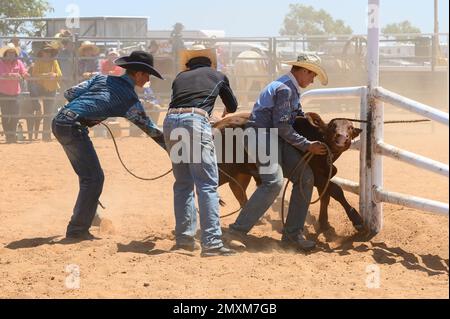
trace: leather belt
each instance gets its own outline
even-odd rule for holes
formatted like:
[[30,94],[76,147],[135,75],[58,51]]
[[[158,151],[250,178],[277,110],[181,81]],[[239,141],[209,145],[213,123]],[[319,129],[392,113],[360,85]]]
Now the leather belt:
[[102,122],[103,121],[97,120],[87,120],[83,118],[80,117],[79,114],[76,113],[69,109],[65,108],[64,108],[60,110],[58,114],[61,114],[72,120],[76,121],[77,122],[83,126],[92,127]]
[[208,112],[198,108],[170,108],[167,113],[168,115],[175,114],[186,114],[191,113],[200,115],[205,117],[209,120],[209,116]]
[[59,114],[62,114],[69,118],[73,120],[78,120],[79,116],[78,114],[70,110],[71,109],[62,108],[59,112]]

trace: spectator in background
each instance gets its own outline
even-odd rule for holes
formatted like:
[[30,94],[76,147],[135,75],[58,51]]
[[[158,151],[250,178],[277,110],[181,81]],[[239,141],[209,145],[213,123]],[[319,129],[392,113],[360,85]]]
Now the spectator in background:
[[[60,88],[59,84],[59,80],[62,76],[62,73],[56,57],[58,50],[49,44],[45,44],[37,53],[38,60],[33,64],[31,74],[33,78],[40,78],[33,81],[34,82],[30,94],[33,99],[31,114],[37,116],[44,114],[43,128],[43,132],[42,136],[43,140],[47,142],[51,141],[51,135],[50,131],[51,127],[51,117],[55,112],[55,98],[57,90]],[[34,126],[35,138],[37,137],[41,121],[42,118],[39,117],[27,120],[30,140],[31,138],[32,129]],[[41,98],[43,105],[43,114],[41,111]]]
[[21,91],[20,80],[28,75],[25,65],[20,59],[19,55],[20,53],[18,48],[14,44],[10,43],[5,47],[0,50],[0,78],[7,78],[5,79],[0,79],[0,107],[2,124],[6,139],[6,143],[17,143],[16,129],[18,121],[19,109],[18,96]]
[[180,23],[176,23],[173,27],[173,29],[170,36],[170,40],[172,47],[172,53],[176,61],[178,60],[180,51],[186,49],[183,40],[182,32],[184,29],[184,25]]
[[120,76],[124,74],[124,69],[114,64],[114,62],[120,55],[117,49],[112,48],[108,50],[107,55],[105,60],[101,61],[101,73],[104,75]]
[[10,41],[18,50],[19,48],[19,59],[28,67],[31,63],[32,61],[30,57],[26,51],[24,47],[23,49],[20,43],[20,39],[19,38],[15,36]]
[[155,40],[151,40],[150,44],[148,48],[148,52],[154,56],[155,57],[159,52],[159,45]]
[[64,74],[64,78],[60,82],[62,92],[71,87],[75,84],[76,80],[75,75],[75,59],[74,61],[75,53],[75,45],[72,39],[72,33],[68,30],[62,30],[54,36],[59,40],[56,40],[53,43],[57,44],[60,50],[57,58],[62,74]]
[[228,70],[227,67],[227,61],[228,57],[226,52],[222,46],[217,46],[216,48],[218,63],[217,70],[226,74]]
[[100,50],[95,44],[90,41],[84,41],[81,45],[78,52],[79,54],[78,75],[82,77],[83,80],[88,80],[93,76],[99,73],[99,60],[98,55],[99,57]]

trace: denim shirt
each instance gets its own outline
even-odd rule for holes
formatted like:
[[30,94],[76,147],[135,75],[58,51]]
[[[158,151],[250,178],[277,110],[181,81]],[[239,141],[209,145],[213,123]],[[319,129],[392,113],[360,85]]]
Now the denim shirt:
[[300,89],[293,75],[289,73],[270,83],[261,93],[254,107],[249,120],[249,126],[259,128],[277,128],[279,136],[292,145],[301,151],[306,152],[311,142],[296,132],[293,127],[296,117],[304,115],[300,102]]
[[162,132],[146,114],[144,108],[139,99],[134,89],[134,82],[127,74],[120,77],[100,75],[96,75],[91,79],[69,89],[64,94],[65,98],[70,102],[64,107],[78,114],[80,118],[88,121],[100,123],[110,117],[123,117],[128,119],[146,133],[149,137],[158,137],[162,136]]

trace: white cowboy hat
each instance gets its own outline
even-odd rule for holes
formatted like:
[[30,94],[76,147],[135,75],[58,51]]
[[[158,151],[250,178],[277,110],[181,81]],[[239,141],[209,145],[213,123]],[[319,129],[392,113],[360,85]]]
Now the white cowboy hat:
[[9,51],[15,51],[15,52],[18,57],[20,53],[20,49],[16,47],[13,43],[8,43],[7,45],[0,49],[0,57],[4,57],[5,53]]
[[180,71],[185,71],[188,69],[186,65],[191,59],[199,57],[205,57],[211,59],[211,66],[213,69],[217,69],[217,57],[215,48],[206,49],[204,45],[192,45],[191,49],[187,49],[180,51],[179,56],[179,63]]
[[84,50],[88,48],[93,48],[96,55],[98,55],[100,52],[100,50],[93,42],[89,41],[83,41],[79,49],[78,48],[79,55],[82,55]]
[[322,85],[328,85],[328,75],[324,69],[321,65],[321,61],[320,57],[315,54],[311,53],[300,53],[298,56],[296,61],[286,61],[281,63],[294,66],[302,67],[315,73],[316,73]]

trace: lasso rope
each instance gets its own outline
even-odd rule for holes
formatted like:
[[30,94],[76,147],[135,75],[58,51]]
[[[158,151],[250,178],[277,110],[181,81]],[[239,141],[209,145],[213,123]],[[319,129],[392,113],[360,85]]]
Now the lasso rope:
[[[397,124],[414,123],[431,122],[430,120],[426,119],[422,119],[420,120],[406,120],[390,121],[386,121],[382,123],[384,124]],[[337,118],[332,120],[347,120],[352,122],[363,123],[369,123],[369,121],[365,120],[352,119],[348,118]]]
[[[302,181],[304,172],[307,166],[314,156],[314,153],[308,152],[300,159],[296,166],[291,172],[284,188],[282,197],[281,208],[281,219],[283,226],[285,226],[284,209],[284,203],[287,190],[289,184],[295,173],[303,163],[303,167],[299,175],[299,182],[301,185]],[[322,192],[317,200],[311,202],[310,205],[319,202],[327,191],[332,175],[333,155],[329,147],[324,142],[323,144],[327,149],[327,163],[329,166],[329,172],[326,184]],[[303,191],[303,189],[300,184],[300,193],[306,201],[306,197]]]
[[[165,173],[159,176],[152,178],[145,178],[138,176],[128,169],[121,157],[119,149],[113,133],[112,131],[107,124],[103,123],[101,123],[108,131],[113,141],[116,153],[123,168],[131,175],[137,179],[145,181],[154,181],[164,177],[171,173],[173,171],[172,169]],[[219,168],[220,172],[226,176],[234,183],[239,186],[243,193],[245,194],[245,191],[238,181],[221,169]],[[239,212],[242,208],[241,206],[239,209],[229,214],[219,217],[221,218],[225,218],[233,215]],[[99,202],[99,205],[104,209],[106,208]]]
[[110,135],[112,138],[117,156],[118,156],[119,160],[123,167],[129,174],[137,179],[145,181],[155,181],[162,178],[166,176],[172,172],[172,168],[167,172],[159,176],[151,178],[146,178],[138,176],[128,169],[126,165],[124,163],[122,159],[114,136],[111,130],[108,126],[108,125],[104,123],[99,123],[102,125],[109,131]]

